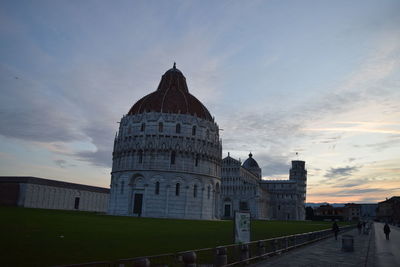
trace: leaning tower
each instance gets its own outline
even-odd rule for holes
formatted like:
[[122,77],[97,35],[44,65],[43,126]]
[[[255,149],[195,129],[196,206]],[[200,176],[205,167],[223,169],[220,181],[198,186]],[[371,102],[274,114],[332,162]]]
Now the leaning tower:
[[290,170],[289,179],[293,181],[293,180],[296,181],[297,187],[296,197],[297,199],[296,203],[297,217],[298,220],[305,220],[305,205],[306,195],[307,175],[307,171],[305,168],[305,161],[295,160],[293,161],[292,162],[292,166]]

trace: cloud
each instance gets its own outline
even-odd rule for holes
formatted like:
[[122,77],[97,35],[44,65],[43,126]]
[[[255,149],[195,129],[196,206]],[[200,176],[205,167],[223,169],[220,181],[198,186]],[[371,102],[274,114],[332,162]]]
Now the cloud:
[[335,143],[343,137],[341,136],[336,136],[328,138],[327,138],[324,140],[320,141],[320,143],[330,144],[331,143]]
[[370,129],[354,127],[350,128],[346,127],[329,127],[325,128],[304,128],[303,130],[307,131],[332,132],[351,132],[370,133],[375,133],[392,134],[396,134],[396,135],[400,134],[400,130],[382,129]]
[[[3,65],[0,65],[0,82],[2,85],[2,96],[0,102],[0,134],[6,137],[14,138],[31,141],[47,142],[60,141],[66,142],[86,139],[79,129],[79,118],[74,117],[73,114],[66,111],[70,106],[61,99],[56,97],[50,98],[47,93],[49,89],[43,84],[37,83],[27,78],[22,74]],[[16,74],[21,78],[14,79]]]
[[260,167],[262,170],[262,176],[268,179],[273,178],[275,178],[270,176],[278,175],[281,176],[286,175],[288,180],[290,165],[288,162],[289,161],[288,157],[276,155],[259,154],[261,155],[255,155],[253,156],[257,161],[259,163]]
[[349,157],[351,158],[348,158],[348,162],[350,162],[350,163],[356,160],[357,159],[353,157]]
[[369,178],[359,178],[357,179],[349,179],[341,180],[345,182],[343,183],[338,183],[332,186],[336,188],[341,188],[345,189],[346,188],[353,187],[364,186],[370,184],[373,179]]
[[386,141],[370,144],[363,145],[366,147],[374,148],[377,151],[383,151],[383,150],[396,147],[396,145],[400,144],[400,135],[397,135],[393,136],[389,136]]
[[112,161],[112,157],[110,151],[111,150],[98,150],[94,152],[90,151],[85,151],[77,152],[75,155],[77,158],[91,163],[96,166],[111,168]]
[[330,179],[333,178],[342,177],[346,177],[350,176],[355,172],[359,170],[359,167],[353,166],[345,166],[347,167],[331,168],[329,169],[324,176],[325,177]]
[[379,188],[369,188],[365,189],[356,189],[342,190],[333,194],[339,197],[348,197],[366,194],[369,194],[385,193],[388,195],[389,195],[394,191],[399,190],[400,188],[387,189]]
[[[358,121],[342,121],[336,122],[331,120],[340,114],[345,114],[364,107],[368,101],[381,102],[387,101],[387,95],[394,95],[396,91],[385,90],[386,94],[376,94],[383,87],[379,84],[393,73],[398,64],[393,58],[400,46],[390,38],[382,40],[380,47],[365,60],[362,65],[337,87],[322,93],[310,101],[301,102],[298,106],[288,106],[283,108],[273,103],[269,106],[260,106],[243,107],[240,112],[233,110],[221,120],[220,124],[224,130],[223,134],[224,150],[230,151],[237,150],[244,151],[257,150],[271,155],[267,160],[274,162],[281,162],[278,155],[288,155],[296,151],[304,151],[306,156],[310,151],[310,147],[305,146],[308,141],[317,144],[331,144],[330,149],[337,150],[337,145],[346,133],[373,133],[398,135],[399,130],[389,127],[398,124],[396,121],[386,121],[378,123]],[[356,171],[357,167],[330,169],[326,175],[347,175]],[[330,132],[341,132],[332,136],[325,136]],[[328,127],[313,127],[314,124],[320,126],[323,122]],[[335,127],[334,123],[340,123],[339,127]],[[277,159],[273,160],[275,154]],[[265,164],[263,161],[258,163]]]
[[[190,16],[191,23],[187,23],[178,31],[171,23],[170,17],[164,12],[164,7],[157,5],[151,8],[147,5],[138,6],[132,11],[137,12],[137,16],[121,12],[121,8],[112,9],[105,18],[100,10],[109,9],[108,5],[99,5],[91,15],[93,20],[88,21],[85,9],[91,7],[84,5],[79,7],[68,4],[62,4],[63,15],[74,14],[73,19],[64,20],[45,11],[53,9],[52,4],[39,7],[33,6],[26,7],[31,11],[37,9],[37,13],[32,14],[31,21],[45,33],[43,40],[38,40],[32,31],[32,25],[17,16],[3,15],[0,30],[7,33],[7,37],[15,43],[3,52],[11,59],[0,65],[0,77],[2,95],[0,102],[0,135],[34,143],[58,154],[89,162],[97,166],[110,167],[114,135],[118,128],[117,122],[139,98],[155,90],[162,74],[176,61],[188,78],[189,90],[202,101],[214,105],[218,102],[220,79],[220,68],[224,59],[232,53],[231,48],[227,48],[222,52],[215,53],[213,44],[220,35],[209,31],[209,27]],[[182,19],[187,18],[188,14],[185,10],[193,7],[181,4],[177,15]],[[94,149],[87,149],[88,144],[70,149],[77,142],[93,144]],[[146,22],[146,27],[125,27],[128,21],[136,26]],[[165,35],[162,39],[158,33],[161,27]],[[58,45],[47,47],[46,40]],[[11,47],[21,48],[23,56]],[[3,25],[9,25],[18,30],[10,30]],[[103,36],[106,29],[111,34]],[[121,20],[126,20],[121,28]],[[43,24],[44,20],[53,22]],[[156,16],[157,20],[149,19]]]
[[56,159],[58,160],[54,160],[54,163],[58,166],[62,168],[65,168],[67,163],[65,160],[61,159]]

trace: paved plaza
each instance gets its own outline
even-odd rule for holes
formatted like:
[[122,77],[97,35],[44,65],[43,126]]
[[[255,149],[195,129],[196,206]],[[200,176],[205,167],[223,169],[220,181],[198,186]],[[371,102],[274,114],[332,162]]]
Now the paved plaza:
[[374,223],[375,233],[375,262],[377,267],[383,267],[400,266],[400,227],[390,226],[391,230],[390,237],[387,241],[383,231],[384,223]]
[[[288,252],[253,265],[259,267],[264,266],[285,267],[289,266],[308,267],[316,267],[357,266],[365,266],[370,267],[375,266],[374,247],[374,230],[369,235],[359,234],[357,228],[344,233],[340,233],[337,241],[332,237]],[[354,251],[350,252],[342,251],[342,235],[349,235],[354,235]]]

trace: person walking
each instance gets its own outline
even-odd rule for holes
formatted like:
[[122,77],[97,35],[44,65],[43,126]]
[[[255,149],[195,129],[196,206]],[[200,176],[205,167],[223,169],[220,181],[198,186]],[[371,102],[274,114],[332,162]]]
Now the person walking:
[[388,223],[385,223],[384,228],[385,229],[383,229],[386,236],[386,240],[389,240],[389,236],[390,232],[391,231],[389,226]]
[[332,226],[332,231],[333,231],[335,236],[335,240],[337,240],[338,232],[339,232],[339,228],[336,222],[334,222]]
[[361,235],[361,231],[363,226],[363,224],[359,221],[357,225],[359,235]]

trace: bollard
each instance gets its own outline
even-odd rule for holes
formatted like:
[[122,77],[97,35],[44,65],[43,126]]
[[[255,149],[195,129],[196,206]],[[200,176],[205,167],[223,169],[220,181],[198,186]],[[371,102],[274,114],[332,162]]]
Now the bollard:
[[182,258],[185,265],[185,267],[196,267],[196,261],[197,257],[195,252],[191,251],[187,252],[186,251],[183,255],[182,253]]
[[134,260],[133,265],[135,267],[149,267],[150,265],[150,260],[147,258],[141,258]]
[[227,265],[227,251],[226,247],[217,247],[216,250],[216,260],[215,258],[216,266],[218,267],[222,266]]
[[348,252],[354,251],[354,237],[351,235],[343,235],[342,238],[342,250]]
[[248,244],[243,244],[241,245],[240,246],[240,251],[241,251],[240,255],[240,259],[241,261],[245,260],[249,258],[249,248]]
[[258,254],[259,256],[265,254],[265,243],[262,241],[258,241],[258,247],[257,245],[258,249]]

